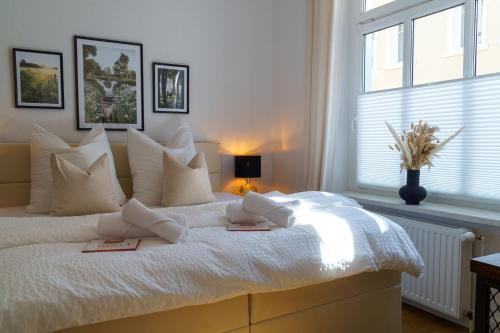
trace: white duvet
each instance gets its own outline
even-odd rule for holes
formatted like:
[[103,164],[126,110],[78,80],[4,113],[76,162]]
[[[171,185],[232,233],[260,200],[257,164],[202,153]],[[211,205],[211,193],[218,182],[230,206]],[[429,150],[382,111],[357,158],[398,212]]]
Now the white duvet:
[[172,245],[158,238],[143,239],[137,252],[93,253],[81,254],[83,242],[101,238],[96,231],[98,215],[79,217],[62,217],[0,218],[0,332],[46,332],[74,326],[144,314],[186,306],[213,302],[244,294],[298,288],[360,273],[385,269],[403,271],[418,276],[423,268],[423,261],[403,229],[384,217],[365,211],[353,201],[337,195],[318,192],[305,192],[287,196],[301,201],[297,214],[297,224],[289,229],[275,228],[269,232],[226,232],[224,214],[227,201],[188,207],[162,208],[158,211],[171,210],[189,217],[191,230],[184,243]]

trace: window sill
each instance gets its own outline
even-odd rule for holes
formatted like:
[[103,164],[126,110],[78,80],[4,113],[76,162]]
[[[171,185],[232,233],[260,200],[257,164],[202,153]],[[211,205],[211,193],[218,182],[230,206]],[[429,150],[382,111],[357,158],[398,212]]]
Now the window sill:
[[403,67],[403,63],[401,62],[397,62],[399,63],[395,63],[387,64],[384,68],[384,70],[391,70],[402,69]]
[[396,195],[392,196],[370,194],[354,191],[338,193],[354,199],[360,203],[363,207],[390,214],[393,214],[416,218],[421,218],[436,222],[452,224],[455,222],[460,222],[472,225],[477,224],[500,227],[500,212],[452,205],[439,203],[423,202],[419,206],[407,205]]
[[444,55],[445,58],[453,57],[458,56],[463,56],[464,52],[463,53],[463,48],[459,49],[447,49]]
[[479,51],[483,51],[488,50],[489,46],[489,44],[487,43],[482,43],[484,44],[480,44],[477,46],[477,50]]

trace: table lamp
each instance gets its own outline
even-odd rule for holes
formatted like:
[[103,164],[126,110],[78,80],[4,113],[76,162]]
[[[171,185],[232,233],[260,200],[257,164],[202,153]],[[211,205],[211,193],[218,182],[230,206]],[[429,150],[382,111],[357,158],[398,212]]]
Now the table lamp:
[[257,178],[261,177],[261,156],[250,156],[235,156],[235,178],[245,178],[246,182],[237,188],[233,193],[240,195],[245,195],[248,191],[258,192],[257,188],[250,184],[250,178]]

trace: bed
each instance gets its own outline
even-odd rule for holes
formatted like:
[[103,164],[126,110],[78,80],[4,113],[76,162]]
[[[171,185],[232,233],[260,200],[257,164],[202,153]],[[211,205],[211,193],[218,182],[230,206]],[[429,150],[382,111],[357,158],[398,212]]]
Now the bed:
[[[329,242],[309,230],[309,226],[288,228],[293,230],[274,230],[261,240],[258,235],[227,234],[221,223],[224,201],[183,209],[195,219],[202,212],[213,212],[211,216],[191,225],[193,242],[185,246],[166,246],[155,239],[145,240],[145,263],[140,272],[153,272],[146,277],[152,280],[163,277],[155,269],[162,269],[166,277],[171,272],[158,264],[163,260],[176,269],[175,254],[195,258],[202,252],[207,255],[189,275],[182,271],[174,275],[182,280],[173,294],[171,286],[160,286],[153,280],[158,297],[145,303],[140,295],[124,294],[124,301],[118,299],[112,302],[88,300],[75,294],[99,290],[100,285],[85,280],[82,275],[105,263],[108,257],[96,257],[81,263],[79,249],[86,236],[91,240],[96,217],[71,217],[71,225],[63,218],[55,221],[50,217],[1,217],[18,210],[9,207],[26,205],[29,200],[29,169],[30,157],[28,144],[0,144],[0,208],[0,229],[4,245],[0,247],[0,290],[4,290],[0,302],[0,330],[27,332],[37,331],[88,332],[263,332],[401,332],[401,309],[400,276],[402,271],[418,274],[422,268],[421,259],[402,230],[379,217],[358,208],[340,206],[335,208],[340,216],[363,215],[369,224],[359,223],[352,242],[386,251],[384,255],[366,252],[356,263],[345,263],[346,267],[329,266],[319,254],[319,264],[314,259],[319,251],[340,249],[346,237],[340,232],[335,232]],[[64,297],[48,293],[49,300],[38,295],[37,285],[45,277],[50,282],[49,264],[72,272],[71,278],[60,285],[69,284]],[[221,161],[217,143],[201,142],[196,144],[197,150],[205,152],[213,190],[218,191],[221,185]],[[125,192],[130,196],[132,188],[125,145],[115,144],[112,148],[119,180]],[[143,263],[131,254],[124,262],[133,263],[132,272]],[[196,283],[187,280],[198,275],[200,294],[188,289]],[[77,240],[73,238],[75,230],[64,231],[65,226],[82,228]],[[33,232],[26,232],[16,241],[17,228],[28,230],[33,226]],[[318,197],[317,193],[307,193],[297,198]],[[65,274],[55,270],[54,274],[61,282]],[[358,223],[350,224],[344,221],[343,225],[356,229]],[[289,254],[282,249],[296,249],[298,253]],[[379,237],[365,233],[370,227]],[[48,230],[57,230],[56,235],[43,234]],[[37,262],[32,262],[31,254],[36,252]],[[113,288],[102,289],[103,295]],[[325,201],[334,199],[325,194]]]

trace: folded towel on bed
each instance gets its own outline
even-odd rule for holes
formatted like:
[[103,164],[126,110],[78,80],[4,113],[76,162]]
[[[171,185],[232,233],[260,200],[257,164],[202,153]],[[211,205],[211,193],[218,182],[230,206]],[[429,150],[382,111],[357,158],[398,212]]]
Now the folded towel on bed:
[[278,202],[263,195],[253,192],[248,192],[244,198],[242,204],[243,210],[250,214],[258,216],[262,216],[281,227],[287,228],[291,226],[295,223],[294,210],[286,206],[293,206],[300,203],[299,201],[295,200],[288,201],[284,203]]
[[183,216],[175,214],[170,214],[166,215],[155,212],[144,205],[136,199],[132,198],[129,202],[122,207],[122,218],[127,222],[143,229],[147,229],[162,238],[172,243],[177,243],[185,237],[188,231],[187,226],[187,222]]
[[226,218],[232,223],[239,223],[246,222],[255,223],[262,219],[261,217],[257,215],[251,214],[244,210],[241,202],[232,202],[226,206]]
[[101,216],[99,220],[97,225],[97,229],[99,234],[106,237],[119,238],[131,238],[150,237],[154,237],[157,235],[151,231],[147,229],[141,228],[127,222],[123,219],[121,213],[114,213],[112,214],[106,214]]

